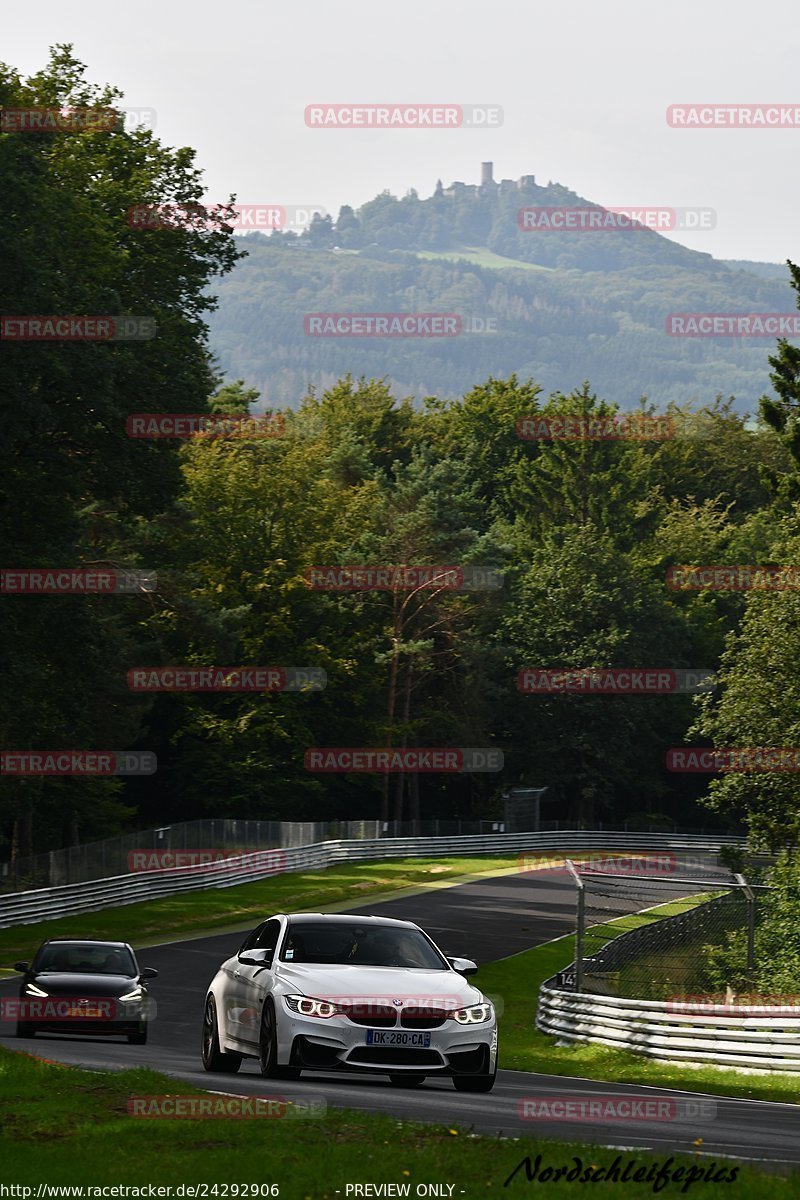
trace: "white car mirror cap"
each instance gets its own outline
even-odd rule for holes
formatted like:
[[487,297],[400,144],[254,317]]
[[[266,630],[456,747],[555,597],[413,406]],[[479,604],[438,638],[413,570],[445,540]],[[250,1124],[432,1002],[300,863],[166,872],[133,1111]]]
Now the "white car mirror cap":
[[246,965],[252,965],[266,967],[271,965],[274,951],[268,950],[263,950],[256,949],[246,951],[238,956],[238,961]]
[[451,957],[447,960],[455,971],[465,976],[477,973],[478,968],[476,963],[472,960],[458,957]]

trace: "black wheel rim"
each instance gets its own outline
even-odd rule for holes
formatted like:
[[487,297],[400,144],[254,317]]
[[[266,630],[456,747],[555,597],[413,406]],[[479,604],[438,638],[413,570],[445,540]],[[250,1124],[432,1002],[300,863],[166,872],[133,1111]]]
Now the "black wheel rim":
[[203,1057],[206,1062],[210,1061],[213,1051],[215,1016],[213,1003],[210,997],[206,1006],[203,1025]]
[[270,1069],[272,1065],[273,1051],[273,1026],[271,1012],[269,1006],[265,1006],[262,1017],[262,1028],[260,1044],[260,1058],[262,1070],[266,1071]]

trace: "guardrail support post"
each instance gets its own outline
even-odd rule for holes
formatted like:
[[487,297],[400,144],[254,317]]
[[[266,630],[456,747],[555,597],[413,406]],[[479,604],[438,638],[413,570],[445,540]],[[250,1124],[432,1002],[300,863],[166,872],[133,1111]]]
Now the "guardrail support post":
[[740,874],[735,874],[736,881],[740,884],[747,903],[747,967],[748,979],[751,984],[755,966],[755,895],[744,877]]
[[585,888],[584,883],[574,865],[573,860],[565,859],[566,864],[577,887],[577,901],[575,947],[575,991],[579,994],[583,989],[583,969],[585,918]]

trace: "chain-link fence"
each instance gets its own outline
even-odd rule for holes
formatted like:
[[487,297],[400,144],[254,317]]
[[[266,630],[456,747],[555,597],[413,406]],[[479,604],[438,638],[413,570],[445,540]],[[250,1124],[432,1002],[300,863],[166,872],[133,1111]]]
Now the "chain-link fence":
[[[152,865],[187,865],[203,861],[203,855],[230,856],[249,851],[296,847],[336,839],[371,839],[383,837],[450,836],[504,832],[503,822],[495,820],[439,820],[424,822],[381,822],[377,820],[297,822],[219,819],[199,819],[78,845],[0,864],[0,893],[77,883],[120,875]],[[171,862],[170,855],[180,855],[179,861]]]
[[[708,947],[722,947],[736,930],[746,932],[749,970],[754,966],[754,934],[759,915],[758,894],[764,886],[734,874],[710,856],[703,857],[666,854],[612,855],[603,862],[595,855],[589,863],[568,864],[576,891],[575,962],[558,976],[558,984],[581,992],[653,1000],[699,993],[708,989]],[[755,864],[756,874],[766,864]]]
[[[495,819],[448,819],[404,822],[369,820],[298,822],[219,819],[202,819],[131,833],[0,863],[0,893],[63,885],[122,875],[138,868],[134,856],[146,851],[156,854],[182,852],[185,865],[192,861],[185,855],[205,851],[230,854],[238,852],[308,845],[328,840],[412,837],[452,837],[506,832],[504,821]],[[657,833],[664,832],[664,826],[629,822],[614,824],[542,822],[538,825],[541,832],[568,830]],[[698,828],[690,831],[668,830],[677,834],[688,832],[701,835],[716,832]]]

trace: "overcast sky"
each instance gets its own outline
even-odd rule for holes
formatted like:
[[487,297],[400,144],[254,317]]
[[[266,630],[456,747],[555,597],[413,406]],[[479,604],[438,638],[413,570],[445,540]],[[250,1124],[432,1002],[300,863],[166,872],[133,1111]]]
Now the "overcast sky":
[[[668,5],[616,0],[544,4],[537,0],[428,0],[272,3],[268,0],[239,0],[232,4],[163,0],[159,5],[38,0],[34,7],[11,6],[3,21],[2,58],[27,75],[45,65],[49,44],[71,42],[93,81],[120,86],[128,104],[157,110],[156,134],[168,145],[192,145],[207,178],[209,201],[223,201],[233,191],[242,204],[319,205],[335,215],[343,202],[357,206],[385,189],[402,196],[411,186],[427,197],[438,179],[478,182],[481,160],[493,160],[497,178],[534,174],[538,182],[557,181],[599,204],[710,207],[716,211],[716,229],[673,237],[722,258],[800,261],[798,222],[800,128],[681,130],[667,126],[666,106],[676,103],[800,103],[800,7],[797,0],[672,0]],[[311,129],[304,124],[304,108],[314,102],[435,102],[502,105],[504,122],[494,129]]]

